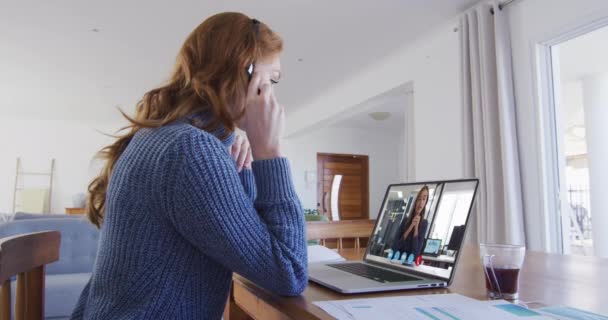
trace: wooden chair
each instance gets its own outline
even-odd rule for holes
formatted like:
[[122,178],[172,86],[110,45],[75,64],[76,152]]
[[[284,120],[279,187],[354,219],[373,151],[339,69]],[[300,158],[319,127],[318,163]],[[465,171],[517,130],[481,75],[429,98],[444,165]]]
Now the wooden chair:
[[321,244],[325,246],[325,239],[338,239],[338,249],[343,249],[343,244],[342,239],[347,238],[355,238],[355,242],[354,244],[355,248],[361,248],[360,238],[369,238],[375,224],[375,220],[343,220],[341,221],[331,221],[327,222],[319,221],[311,221],[306,223],[306,236],[307,240],[321,240]]
[[29,233],[0,239],[0,281],[1,285],[0,304],[0,320],[11,320],[11,277],[17,275],[17,280],[15,308],[15,320],[39,320],[44,318],[45,265],[59,260],[59,249],[61,234],[57,231],[42,231],[44,232]]

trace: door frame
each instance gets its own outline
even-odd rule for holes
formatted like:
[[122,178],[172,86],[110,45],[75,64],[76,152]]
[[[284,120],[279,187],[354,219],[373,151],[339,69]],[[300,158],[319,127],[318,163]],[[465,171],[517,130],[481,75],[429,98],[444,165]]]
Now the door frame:
[[[322,190],[323,179],[324,173],[320,163],[318,162],[319,156],[352,157],[359,158],[363,158],[367,161],[364,162],[365,170],[367,174],[364,176],[365,180],[364,189],[366,195],[363,199],[365,203],[361,206],[367,209],[367,217],[362,217],[359,219],[369,219],[370,214],[369,197],[370,199],[369,188],[369,155],[353,154],[329,153],[317,152],[316,156],[317,162],[317,204],[321,203],[323,201]],[[320,212],[318,213],[321,215],[323,214]]]
[[533,91],[538,107],[538,133],[541,150],[538,166],[541,173],[541,197],[544,204],[543,216],[546,227],[541,230],[547,245],[545,246],[564,254],[569,253],[569,240],[570,224],[567,203],[561,195],[566,190],[565,179],[565,161],[561,155],[564,148],[562,138],[564,131],[560,124],[560,117],[557,111],[560,106],[559,97],[554,93],[559,92],[559,81],[555,81],[559,76],[559,69],[555,62],[558,53],[553,51],[551,47],[599,29],[608,26],[608,16],[591,22],[572,26],[554,34],[547,39],[537,41],[532,50],[533,71],[536,84]]

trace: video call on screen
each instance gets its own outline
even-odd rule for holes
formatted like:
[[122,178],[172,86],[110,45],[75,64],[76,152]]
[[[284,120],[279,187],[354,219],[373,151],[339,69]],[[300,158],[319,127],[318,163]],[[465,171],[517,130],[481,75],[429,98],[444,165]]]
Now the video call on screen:
[[[477,185],[477,181],[457,181],[428,184],[404,185],[391,186],[382,207],[375,230],[369,243],[368,259],[438,276],[446,279],[450,278],[456,259],[465,235],[466,223]],[[414,258],[420,256],[419,264],[396,260],[394,256],[397,252],[401,255]]]

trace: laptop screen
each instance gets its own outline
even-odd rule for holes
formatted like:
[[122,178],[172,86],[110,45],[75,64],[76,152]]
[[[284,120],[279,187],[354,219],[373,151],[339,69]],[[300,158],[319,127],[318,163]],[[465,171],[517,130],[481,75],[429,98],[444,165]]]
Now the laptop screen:
[[428,239],[427,237],[422,253],[426,255],[438,255],[441,251],[442,250],[441,245],[442,240],[440,239]]
[[366,259],[408,270],[412,270],[425,275],[447,279],[451,278],[465,234],[466,226],[471,210],[478,183],[477,179],[467,180],[450,181],[427,183],[390,185],[388,189],[378,216],[376,225],[368,244]]

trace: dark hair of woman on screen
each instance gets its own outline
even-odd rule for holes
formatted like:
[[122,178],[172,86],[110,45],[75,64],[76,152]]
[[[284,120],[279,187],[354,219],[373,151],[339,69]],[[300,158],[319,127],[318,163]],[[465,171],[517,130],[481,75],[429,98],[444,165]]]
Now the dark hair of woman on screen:
[[[91,278],[83,291],[71,319],[221,319],[234,271],[270,291],[282,295],[299,295],[307,285],[307,253],[302,209],[293,185],[288,160],[282,156],[280,142],[284,120],[283,106],[278,103],[274,90],[280,76],[281,38],[264,23],[239,13],[221,13],[210,17],[192,31],[178,52],[174,70],[165,84],[144,94],[133,116],[126,116],[130,123],[125,133],[99,153],[106,162],[102,172],[90,183],[87,212],[89,219],[100,228],[100,245]],[[235,136],[236,127],[245,131],[248,139]]]
[[426,206],[428,202],[429,194],[429,188],[425,184],[418,193],[407,220],[402,225],[399,231],[400,238],[393,244],[392,248],[394,251],[407,252],[408,255],[413,253],[416,256],[420,255],[423,248],[425,235],[428,227],[428,222],[425,218],[426,210]]

